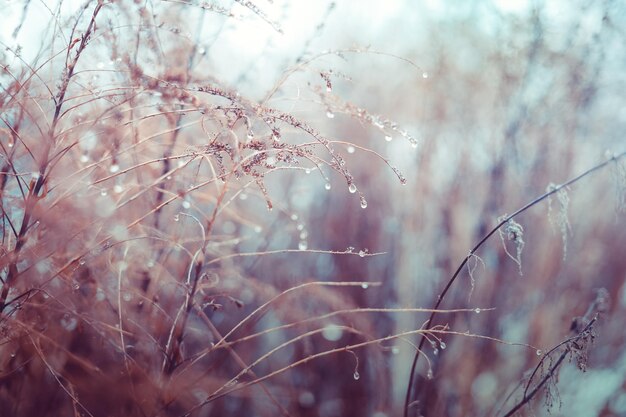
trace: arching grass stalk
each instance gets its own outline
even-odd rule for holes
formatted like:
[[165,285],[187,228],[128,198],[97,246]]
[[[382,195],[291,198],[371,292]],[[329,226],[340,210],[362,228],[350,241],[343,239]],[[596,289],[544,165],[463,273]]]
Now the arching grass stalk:
[[[517,210],[513,213],[501,219],[496,226],[487,233],[470,251],[460,264],[439,295],[429,318],[424,327],[429,330],[440,306],[448,292],[468,262],[482,246],[489,239],[503,226],[518,215],[563,189],[577,182],[587,176],[595,172],[600,170],[611,163],[615,163],[626,155],[626,151],[614,155],[603,162],[594,166],[575,177],[559,185],[552,187],[546,192]],[[404,417],[409,417],[409,407],[410,406],[415,383],[415,373],[420,354],[426,340],[426,336],[422,335],[412,363],[407,388],[404,407]]]

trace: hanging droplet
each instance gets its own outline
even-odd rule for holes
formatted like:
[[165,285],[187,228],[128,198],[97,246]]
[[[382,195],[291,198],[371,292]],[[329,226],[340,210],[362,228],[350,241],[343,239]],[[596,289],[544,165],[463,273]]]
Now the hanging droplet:
[[426,374],[427,379],[432,380],[434,376],[433,375],[432,369],[429,369],[427,372],[427,376]]
[[355,193],[357,190],[357,188],[355,184],[351,183],[348,188],[348,191],[351,193]]
[[362,289],[367,289],[369,288],[369,284],[367,283],[362,283],[361,286]]
[[106,196],[108,193],[106,189],[102,189],[100,192],[101,197],[102,196]]
[[436,349],[433,349],[433,353],[434,355],[438,355],[439,351],[438,348],[434,348]]
[[115,173],[119,171],[120,169],[119,165],[118,164],[114,164],[110,166],[109,170],[111,173]]
[[363,250],[360,250],[358,254],[359,256],[363,258],[364,257],[365,257],[367,252]]
[[536,350],[536,355],[538,356],[542,356],[543,354],[542,350],[541,349],[537,349],[539,350]]
[[307,175],[311,173],[311,169],[310,168],[306,168],[305,170],[305,174],[307,174]]
[[393,138],[391,138],[393,137],[389,135],[385,135],[385,141],[387,142],[391,142]]
[[82,258],[79,260],[79,264],[81,265],[85,265],[86,261],[86,260]]
[[326,190],[330,190],[331,189],[331,185],[330,183],[326,183],[325,186],[324,186]]
[[398,347],[394,346],[391,349],[391,353],[395,355],[399,354],[400,350]]
[[80,160],[81,163],[86,163],[90,160],[89,159],[88,155],[84,154],[82,155],[81,155],[79,160]]
[[184,200],[182,203],[182,207],[185,209],[189,209],[191,207],[191,203],[187,200]]
[[410,143],[411,143],[412,148],[417,148],[418,144],[418,143],[415,139],[411,139]]
[[474,312],[477,314],[481,313],[481,309],[480,308],[476,308],[475,307]]
[[198,54],[203,55],[207,54],[206,53],[206,49],[204,47],[200,47],[198,50]]
[[441,342],[440,344],[440,348],[443,350],[445,350],[447,346],[445,342]]
[[307,250],[308,246],[307,242],[303,240],[301,240],[298,245],[298,249],[303,251],[306,250]]
[[177,222],[181,219],[180,218],[179,214],[175,214],[173,217],[173,219],[176,223]]
[[116,184],[113,189],[113,191],[117,194],[119,194],[123,192],[123,187],[121,185],[117,184]]
[[14,144],[11,140],[8,144],[8,147],[11,148],[15,145]]
[[335,114],[331,111],[330,110],[326,112],[326,116],[331,119],[335,117]]
[[351,154],[355,153],[355,147],[351,146],[350,146],[347,147],[347,151],[350,155]]
[[294,213],[294,215],[293,213],[290,217],[292,221],[297,221],[298,219],[298,215]]
[[360,379],[360,375],[358,371],[355,371],[353,375],[354,380],[358,380]]
[[352,252],[356,249],[354,247],[350,246],[346,249],[346,253],[354,253]]
[[361,198],[360,206],[364,209],[367,208],[368,204],[366,200],[363,198]]
[[429,74],[426,72],[423,72],[422,76],[425,80],[426,79],[429,77]]

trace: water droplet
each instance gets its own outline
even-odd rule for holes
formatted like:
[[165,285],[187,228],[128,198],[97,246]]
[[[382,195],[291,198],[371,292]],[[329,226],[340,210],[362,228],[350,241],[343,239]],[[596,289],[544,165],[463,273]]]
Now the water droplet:
[[263,229],[262,228],[262,227],[258,225],[254,227],[254,231],[257,233],[261,233]]
[[301,223],[297,225],[297,230],[300,231],[304,230],[304,224]]
[[368,283],[362,283],[361,286],[362,289],[368,289],[369,285]]
[[347,151],[350,155],[351,154],[355,153],[355,147],[351,146],[348,146]]
[[90,160],[89,159],[88,155],[84,154],[82,155],[81,155],[79,159],[81,163],[86,163]]
[[353,375],[354,380],[358,380],[360,379],[360,375],[358,371],[355,371]]
[[249,140],[253,140],[254,138],[254,132],[251,130],[250,129],[247,133],[247,139]]
[[182,207],[185,209],[189,209],[191,207],[191,203],[187,200],[184,200],[182,203]]
[[352,183],[351,183],[348,188],[348,191],[351,193],[355,193],[357,190],[357,186]]
[[132,294],[129,292],[125,292],[122,297],[124,301],[128,302],[131,301],[132,297]]
[[331,119],[335,117],[335,114],[331,111],[327,111],[326,114],[327,117]]
[[100,194],[102,196],[106,196],[108,193],[106,189],[101,189]]
[[410,143],[411,143],[412,148],[414,148],[414,149],[418,147],[418,143],[417,141],[413,139]]
[[100,288],[98,288],[96,292],[96,300],[98,301],[102,301],[105,299],[105,295],[104,291]]
[[97,68],[100,69],[104,68],[105,65],[104,62],[98,62],[97,64]]
[[64,314],[60,321],[61,325],[64,329],[68,331],[72,331],[76,329],[78,322],[78,320],[74,317],[68,314]]
[[426,79],[429,77],[429,74],[426,72],[423,72],[422,76],[425,80]]
[[399,354],[400,350],[398,347],[394,346],[391,349],[391,353],[395,355]]
[[361,208],[366,209],[368,205],[367,201],[363,198],[362,197],[360,204]]
[[346,249],[346,253],[354,253],[352,252],[356,249],[354,247],[350,246]]
[[248,196],[246,193],[242,193],[239,195],[239,199],[242,200],[247,200]]
[[118,184],[114,186],[113,191],[118,194],[123,192],[123,187],[120,185]]
[[476,308],[475,307],[474,312],[477,314],[481,313],[481,309],[480,308]]
[[120,169],[119,165],[118,164],[114,164],[110,166],[109,170],[111,173],[115,173],[119,171]]
[[102,92],[102,91],[103,90],[97,89],[93,91],[93,96],[97,98],[101,96]]
[[542,356],[543,354],[542,350],[541,349],[537,349],[539,350],[536,350],[536,355],[538,356]]
[[81,265],[85,265],[86,261],[86,260],[82,258],[79,260],[79,264]]
[[385,135],[385,141],[387,142],[391,142],[393,138],[391,138],[393,137],[389,135]]
[[173,219],[176,223],[177,222],[181,219],[180,218],[179,214],[175,214],[173,217]]
[[438,355],[439,351],[436,347],[434,350],[433,348],[433,353],[434,355]]
[[308,246],[307,242],[303,240],[304,241],[300,241],[298,245],[299,250],[303,250],[301,251],[307,250]]
[[236,379],[231,381],[230,381],[225,385],[228,387],[232,387],[238,383],[238,380]]
[[324,186],[326,190],[330,190],[331,189],[331,185],[330,183],[326,183]]
[[80,284],[78,282],[74,282],[73,287],[74,290],[79,290],[80,288]]
[[9,148],[11,148],[15,145],[14,144],[13,142],[9,142],[8,145]]
[[308,236],[308,231],[305,230],[301,231],[301,232],[299,236],[301,240],[303,240],[307,238]]
[[10,355],[11,358],[15,358],[16,357],[16,353],[14,352],[13,351]]
[[447,346],[445,342],[441,342],[440,344],[440,348],[443,350],[445,350]]
[[322,331],[322,336],[327,340],[332,342],[333,341],[337,341],[342,338],[343,331],[341,327],[337,325],[333,324],[329,324],[324,327]]
[[298,215],[296,214],[292,214],[290,217],[292,221],[297,221],[298,219]]
[[364,257],[365,257],[367,253],[368,252],[364,250],[360,250],[358,254],[359,256],[363,258]]
[[426,378],[430,380],[433,379],[434,375],[433,374],[432,369],[429,369],[427,372]]
[[198,50],[198,53],[201,55],[205,55],[206,53],[206,49],[204,47],[200,47]]
[[311,173],[311,169],[310,168],[306,168],[305,170],[305,174],[307,174],[307,175]]

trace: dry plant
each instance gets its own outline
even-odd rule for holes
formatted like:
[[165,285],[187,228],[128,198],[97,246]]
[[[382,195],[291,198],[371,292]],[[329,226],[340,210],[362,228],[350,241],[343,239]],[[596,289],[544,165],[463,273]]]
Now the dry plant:
[[[356,359],[353,379],[360,379],[358,349],[370,346],[384,350],[384,342],[423,333],[424,328],[378,337],[370,319],[358,318],[378,314],[427,313],[431,310],[411,308],[358,308],[341,290],[348,288],[366,289],[377,282],[324,282],[312,281],[286,288],[245,275],[237,263],[241,258],[300,253],[324,253],[363,258],[379,255],[363,249],[308,250],[306,229],[298,223],[299,249],[241,251],[241,245],[264,235],[263,212],[278,206],[279,216],[298,221],[285,204],[273,201],[266,179],[276,172],[316,172],[327,190],[331,188],[331,171],[340,174],[349,193],[358,195],[362,209],[367,207],[365,196],[358,188],[341,151],[359,149],[390,168],[403,185],[406,181],[398,169],[377,151],[344,141],[329,139],[304,119],[271,104],[285,82],[295,73],[313,73],[310,95],[328,119],[340,112],[377,131],[406,138],[408,147],[417,141],[394,122],[346,102],[333,92],[334,74],[316,69],[315,62],[321,57],[363,52],[358,50],[328,52],[295,64],[261,100],[250,98],[203,73],[205,48],[182,28],[187,17],[217,14],[226,20],[236,18],[230,9],[206,3],[164,1],[153,4],[99,1],[85,1],[75,14],[65,15],[62,2],[50,12],[49,40],[35,57],[25,57],[21,46],[3,45],[1,108],[2,134],[2,252],[0,409],[3,415],[176,416],[227,412],[234,402],[213,403],[248,387],[259,388],[267,415],[293,415],[288,382],[275,377],[319,357],[350,354]],[[281,28],[254,2],[238,1],[239,5],[275,29]],[[269,312],[289,323],[259,327],[260,320]],[[338,346],[343,334],[352,334],[359,340]],[[290,297],[312,301],[299,307]],[[255,299],[269,299],[255,308]],[[23,17],[31,3],[24,1]]]
[[[377,262],[384,254],[373,248],[374,232],[365,236],[362,248],[324,244],[321,249],[311,236],[316,232],[291,206],[286,194],[300,174],[318,176],[319,188],[358,197],[354,210],[362,213],[384,194],[367,196],[367,176],[356,174],[351,154],[358,153],[367,169],[377,163],[405,186],[407,178],[379,147],[327,131],[329,122],[345,119],[386,143],[402,141],[408,152],[418,147],[418,135],[395,120],[401,113],[385,116],[341,94],[340,85],[351,80],[331,63],[378,56],[402,63],[422,82],[431,76],[413,61],[371,48],[346,48],[310,54],[311,39],[271,86],[249,94],[232,83],[213,77],[210,49],[219,41],[200,39],[206,21],[222,25],[260,23],[281,34],[283,29],[261,1],[234,0],[231,4],[182,0],[138,1],[87,0],[69,14],[70,5],[43,6],[50,21],[38,53],[17,44],[2,44],[0,83],[0,191],[2,246],[0,256],[0,416],[117,416],[334,415],[339,410],[387,415],[381,410],[423,411],[429,384],[440,384],[443,351],[450,352],[453,339],[538,351],[534,345],[457,329],[455,319],[493,311],[495,302],[443,309],[442,303],[462,272],[469,272],[472,296],[481,271],[493,266],[477,253],[497,231],[502,245],[497,251],[527,277],[528,233],[519,215],[547,199],[553,228],[562,236],[564,262],[571,233],[568,189],[583,178],[612,164],[622,207],[624,203],[624,153],[616,154],[561,185],[550,184],[545,193],[485,230],[428,309],[384,301],[372,307],[368,295],[387,291],[388,279],[372,280],[364,271],[366,262]],[[568,357],[584,370],[599,313],[605,309],[607,294],[601,291],[587,313],[573,323],[570,336],[540,357],[540,362],[524,383],[522,395],[512,393],[501,407],[511,416],[544,392],[549,406],[558,395],[554,384],[561,366]],[[390,404],[381,387],[390,386],[388,364],[400,357],[398,346],[408,347],[414,358],[404,404]],[[335,280],[320,279],[301,266],[300,258],[330,256],[338,263],[361,262]],[[13,38],[29,26],[28,11],[35,2],[21,1]],[[506,161],[503,156],[494,166],[491,199],[500,198],[500,178]],[[343,390],[338,401],[315,405],[318,393],[333,392],[338,386]],[[390,317],[409,316],[411,328],[393,328]],[[292,81],[299,87],[295,100],[285,91]],[[337,6],[331,1],[322,19],[327,20]],[[256,263],[270,263],[271,278]],[[347,221],[337,209],[328,218]],[[365,409],[365,398],[375,398],[378,403]],[[278,264],[282,256],[291,260],[287,268]],[[452,199],[445,216],[457,208]],[[275,244],[272,236],[287,236]]]

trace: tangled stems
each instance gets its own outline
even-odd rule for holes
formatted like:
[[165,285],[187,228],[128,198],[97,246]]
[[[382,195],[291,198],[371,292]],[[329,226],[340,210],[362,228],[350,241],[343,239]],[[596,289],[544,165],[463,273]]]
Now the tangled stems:
[[[432,323],[444,298],[468,262],[489,238],[495,234],[499,229],[515,217],[537,204],[563,189],[577,182],[583,178],[626,156],[626,150],[589,169],[564,183],[551,188],[550,190],[536,198],[510,215],[501,219],[499,223],[484,236],[470,251],[460,264],[439,295],[429,318],[424,327],[427,330],[431,329]],[[420,354],[424,345],[426,338],[423,333],[412,363],[409,380],[406,393],[404,408],[404,417],[409,417],[409,407],[411,403],[411,395],[413,391],[415,383],[415,373]]]

